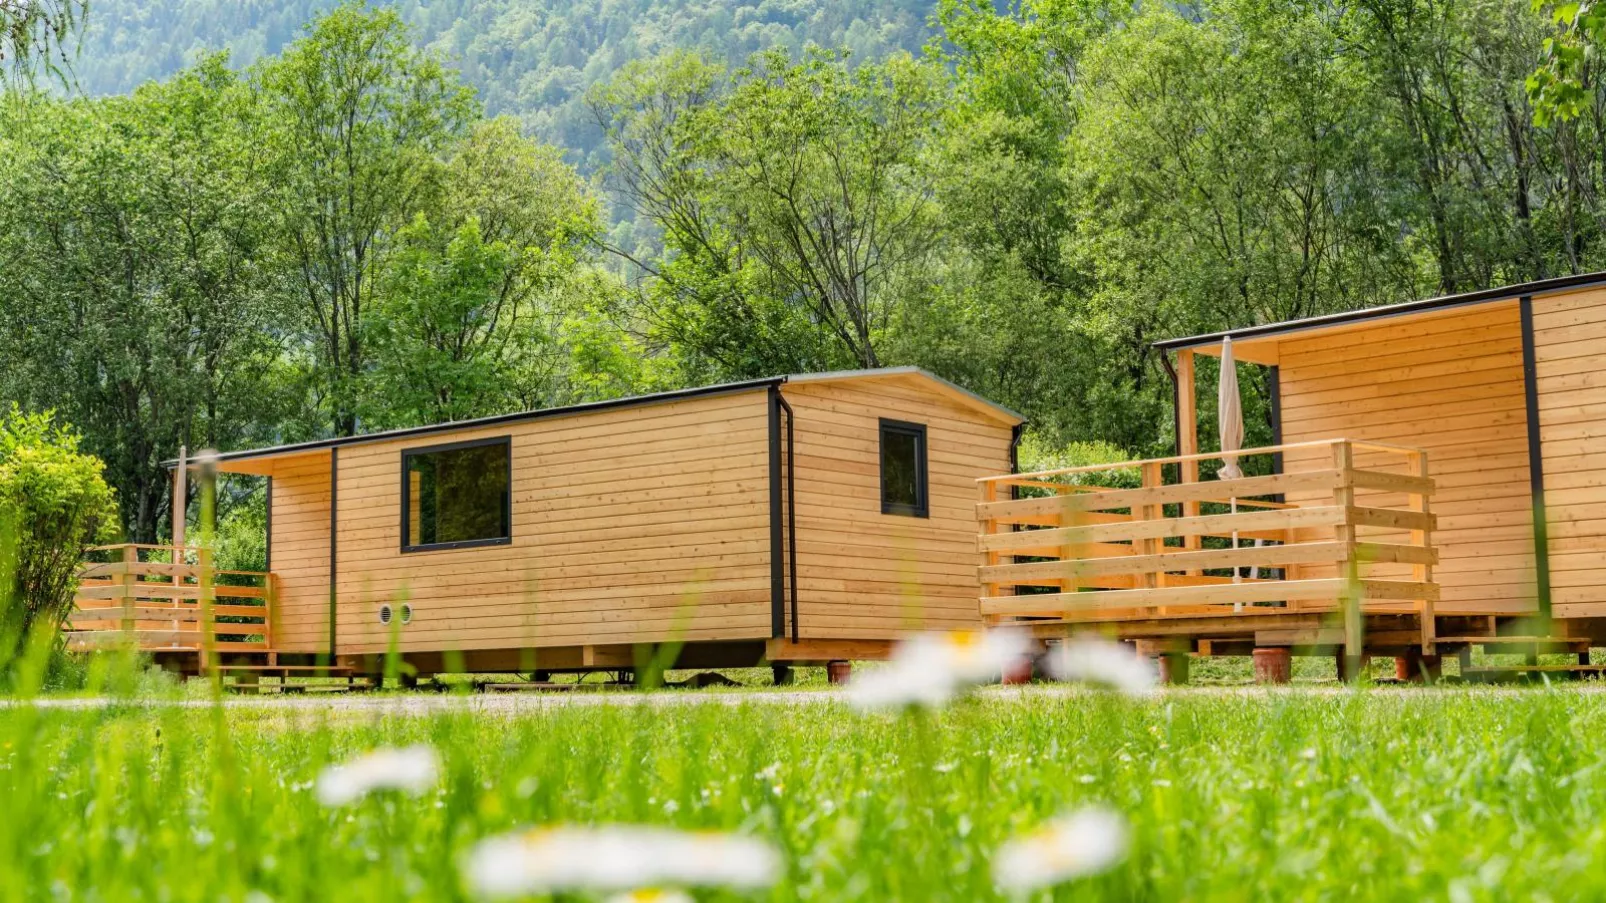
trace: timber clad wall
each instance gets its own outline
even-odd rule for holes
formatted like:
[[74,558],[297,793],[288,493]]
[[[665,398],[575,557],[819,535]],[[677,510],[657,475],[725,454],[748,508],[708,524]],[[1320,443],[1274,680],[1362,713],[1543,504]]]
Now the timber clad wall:
[[1433,573],[1443,590],[1437,613],[1532,611],[1536,598],[1520,316],[1517,300],[1466,307],[1402,320],[1383,319],[1339,331],[1283,339],[1278,346],[1284,441],[1288,443],[1343,437],[1418,447],[1428,452],[1430,473],[1438,486],[1431,504],[1440,521],[1434,539],[1443,557]]
[[1533,299],[1533,325],[1548,524],[1553,613],[1560,617],[1606,616],[1606,291],[1597,289]]
[[275,460],[272,467],[273,481],[271,556],[277,589],[274,647],[284,652],[311,653],[328,651],[330,455],[326,450]]
[[[889,639],[911,629],[973,627],[979,624],[975,506],[978,496],[976,478],[1009,472],[1010,426],[950,399],[919,377],[885,377],[825,382],[797,381],[786,384],[782,392],[796,413],[796,474],[800,639]],[[881,513],[879,422],[882,417],[927,425],[930,518]]]
[[[413,621],[399,630],[403,651],[491,649],[589,644],[768,637],[770,620],[768,549],[767,393],[760,389],[345,446],[340,449],[338,646],[343,654],[384,651],[391,631],[377,620],[380,603],[411,603]],[[400,471],[402,450],[501,436],[512,437],[512,543],[454,550],[400,553]]]

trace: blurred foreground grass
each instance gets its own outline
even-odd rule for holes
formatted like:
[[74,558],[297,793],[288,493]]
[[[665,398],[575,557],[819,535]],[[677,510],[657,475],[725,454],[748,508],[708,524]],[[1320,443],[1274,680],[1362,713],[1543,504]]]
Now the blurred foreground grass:
[[[477,710],[474,699],[426,716],[343,702],[233,706],[117,704],[81,710],[35,708],[23,702],[0,711],[0,900],[189,901],[468,900],[457,874],[461,854],[478,838],[524,824],[633,822],[740,831],[773,840],[787,856],[789,874],[768,900],[996,900],[988,864],[999,842],[1071,806],[1102,801],[1129,816],[1134,834],[1130,858],[1114,871],[1039,897],[1066,900],[1606,899],[1606,694],[1573,689],[1461,690],[1189,691],[1136,701],[1098,694],[992,692],[935,715],[864,716],[832,700],[674,705],[522,705],[513,710]],[[415,743],[434,745],[445,766],[439,787],[421,797],[381,796],[344,810],[320,807],[311,786],[322,768],[373,748]],[[718,892],[699,900],[752,899]]]

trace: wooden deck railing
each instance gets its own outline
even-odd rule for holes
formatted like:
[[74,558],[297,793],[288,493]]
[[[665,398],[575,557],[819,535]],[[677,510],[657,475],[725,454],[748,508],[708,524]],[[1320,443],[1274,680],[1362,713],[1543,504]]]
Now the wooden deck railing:
[[80,649],[127,645],[148,652],[195,652],[204,668],[220,654],[269,651],[272,641],[273,576],[260,572],[212,570],[209,551],[202,549],[161,545],[122,544],[94,548],[82,569],[74,608],[67,625],[69,646]]
[[[1198,477],[1198,463],[1222,457],[1213,453],[984,478],[980,482],[981,613],[993,622],[1028,619],[1067,622],[1114,621],[1211,616],[1247,617],[1291,612],[1343,612],[1345,644],[1358,656],[1364,612],[1420,612],[1425,651],[1432,653],[1433,607],[1440,594],[1431,574],[1436,559],[1430,501],[1434,488],[1422,450],[1337,439],[1243,450],[1239,460],[1277,454],[1285,472],[1223,480]],[[1114,474],[1138,485],[1122,488],[1086,484]]]

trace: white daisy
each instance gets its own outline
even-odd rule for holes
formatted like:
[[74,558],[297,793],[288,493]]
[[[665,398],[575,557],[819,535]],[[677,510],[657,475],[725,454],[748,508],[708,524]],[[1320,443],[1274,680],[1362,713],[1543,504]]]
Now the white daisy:
[[1124,859],[1128,845],[1128,828],[1126,820],[1119,814],[1104,808],[1086,808],[1059,817],[1027,834],[1009,841],[1000,847],[993,860],[994,879],[998,887],[1007,891],[1022,892],[1043,888],[1107,870]]
[[644,826],[612,826],[596,828],[562,827],[507,834],[482,840],[469,853],[463,869],[470,890],[483,897],[506,897],[575,889],[628,892],[643,888],[689,886],[715,886],[748,889],[768,887],[778,879],[783,866],[779,852],[765,841],[730,834],[691,832]]
[[380,749],[347,763],[325,769],[319,776],[316,787],[319,801],[327,807],[348,805],[377,790],[399,790],[417,796],[435,784],[439,773],[439,760],[435,751],[425,744],[408,747]]
[[908,637],[895,647],[885,667],[866,671],[855,677],[849,689],[849,700],[860,709],[875,709],[914,706],[938,707],[945,704],[966,687],[996,680],[1031,652],[1031,638],[1023,632],[1005,628],[986,631],[925,632]]
[[1139,696],[1148,694],[1156,688],[1158,676],[1155,667],[1120,643],[1086,638],[1076,638],[1061,643],[1047,655],[1045,664],[1050,674],[1057,680],[1086,682],[1106,686],[1129,695]]

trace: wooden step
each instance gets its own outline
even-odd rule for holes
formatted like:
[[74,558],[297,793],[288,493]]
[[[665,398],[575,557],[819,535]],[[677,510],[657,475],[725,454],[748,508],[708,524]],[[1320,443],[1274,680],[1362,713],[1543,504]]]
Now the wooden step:
[[1514,680],[1527,676],[1594,678],[1606,677],[1606,664],[1593,664],[1589,665],[1571,664],[1569,665],[1526,665],[1486,666],[1463,669],[1462,674],[1463,679],[1473,682],[1501,682]]
[[1481,645],[1512,644],[1530,645],[1535,644],[1576,644],[1589,642],[1588,638],[1557,636],[1531,636],[1502,635],[1498,636],[1440,636],[1435,638],[1438,643],[1461,643]]

